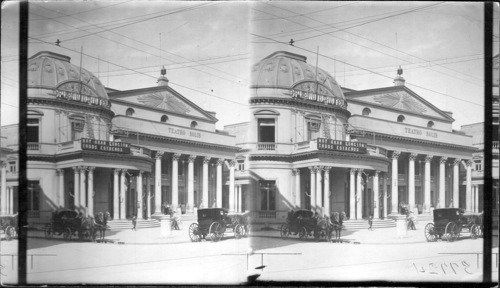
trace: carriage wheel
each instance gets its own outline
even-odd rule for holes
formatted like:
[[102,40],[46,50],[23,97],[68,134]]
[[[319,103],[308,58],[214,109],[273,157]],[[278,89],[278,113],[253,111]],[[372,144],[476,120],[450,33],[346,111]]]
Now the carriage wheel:
[[235,232],[235,238],[238,239],[239,239],[245,235],[245,229],[243,225],[237,224],[235,228],[233,229],[235,229],[234,234]]
[[197,223],[193,223],[189,226],[188,233],[190,238],[192,242],[199,242],[201,239],[198,228],[198,224]]
[[429,223],[425,226],[424,233],[424,234],[426,238],[427,242],[434,242],[438,239],[437,238],[434,228],[434,224],[433,223]]
[[72,234],[72,232],[70,228],[69,227],[65,230],[64,231],[63,238],[66,240],[71,240]]
[[471,235],[471,239],[477,239],[480,233],[480,229],[478,225],[476,224],[475,224],[471,226],[470,231]]
[[299,232],[299,237],[301,240],[305,240],[307,238],[308,234],[308,233],[305,227],[302,227]]
[[221,239],[224,232],[222,230],[222,226],[219,222],[215,222],[210,225],[209,230],[210,237],[213,242],[216,242],[220,240]]
[[15,228],[11,226],[7,226],[6,230],[5,228],[6,240],[9,241],[16,236]]
[[285,239],[289,237],[290,233],[290,230],[288,224],[284,223],[286,224],[282,224],[280,231],[280,234],[281,238]]
[[448,241],[451,242],[455,241],[458,238],[459,234],[458,227],[455,222],[449,222],[446,226],[445,230],[445,234]]

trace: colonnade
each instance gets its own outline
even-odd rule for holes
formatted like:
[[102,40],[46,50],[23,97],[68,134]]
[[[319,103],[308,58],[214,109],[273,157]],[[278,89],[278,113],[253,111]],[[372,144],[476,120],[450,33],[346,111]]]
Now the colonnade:
[[[473,200],[471,191],[472,175],[471,170],[472,164],[472,160],[463,160],[458,158],[454,158],[451,163],[453,167],[452,200],[450,203],[445,203],[445,190],[446,168],[449,158],[444,156],[422,155],[425,159],[424,170],[424,203],[423,208],[424,212],[430,212],[431,204],[431,163],[433,158],[436,157],[439,159],[439,176],[438,202],[435,208],[455,207],[459,208],[459,166],[462,162],[466,169],[466,193],[465,198],[466,205],[465,210],[473,212],[473,205],[472,207]],[[398,214],[398,159],[401,155],[401,151],[393,151],[391,157],[392,161],[391,186],[391,214]],[[415,160],[419,154],[414,153],[410,153],[408,164],[408,204],[411,211],[416,207],[415,202]]]
[[[194,207],[194,163],[197,157],[202,157],[203,161],[202,181],[202,196],[201,207],[208,208],[209,187],[208,182],[208,166],[212,159],[211,157],[205,156],[187,155],[188,162],[187,177],[187,210],[192,211]],[[165,152],[159,150],[155,155],[155,197],[154,214],[158,215],[161,214],[161,173],[161,162]],[[172,207],[176,208],[179,206],[178,189],[178,161],[182,155],[179,153],[175,153],[171,155],[172,167],[172,186]],[[216,164],[216,207],[222,207],[222,188],[223,184],[222,179],[222,166],[226,160],[222,158],[215,158]],[[229,176],[229,210],[234,211],[235,209],[235,166],[236,162],[233,160],[229,160],[228,163],[230,175]]]

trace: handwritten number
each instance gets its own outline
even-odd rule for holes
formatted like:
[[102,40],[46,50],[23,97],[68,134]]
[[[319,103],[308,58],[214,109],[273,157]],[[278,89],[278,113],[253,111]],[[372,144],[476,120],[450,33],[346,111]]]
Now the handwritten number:
[[458,269],[459,265],[457,263],[450,263],[450,267],[452,268],[454,273],[456,274],[456,272],[454,268],[453,269],[453,264],[455,264],[457,267]]
[[442,263],[441,266],[442,269],[444,274],[446,275],[446,272],[444,267],[445,265],[448,269],[448,265],[446,263]]
[[413,263],[414,269],[415,267],[417,274],[419,271],[415,263]]
[[470,266],[471,265],[466,262],[466,261],[462,261],[462,264],[464,267],[465,272],[469,274],[473,274],[466,269],[469,268]]
[[[437,269],[434,263],[430,263],[429,266],[429,273],[432,274],[439,274],[436,272],[437,270]],[[434,270],[435,270],[435,271],[431,271]]]

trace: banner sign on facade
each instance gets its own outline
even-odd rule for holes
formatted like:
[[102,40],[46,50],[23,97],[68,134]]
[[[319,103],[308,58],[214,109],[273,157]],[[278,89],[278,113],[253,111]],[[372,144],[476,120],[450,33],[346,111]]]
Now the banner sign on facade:
[[317,138],[317,149],[320,150],[336,151],[352,153],[358,153],[362,154],[367,153],[366,145],[365,143],[336,140],[324,138]]
[[57,98],[61,99],[81,102],[93,105],[101,106],[109,109],[110,107],[109,101],[106,99],[101,98],[96,96],[87,95],[77,92],[61,90],[57,89],[53,89],[53,95]]
[[348,107],[347,106],[345,100],[342,99],[329,96],[317,94],[313,92],[297,90],[295,89],[290,89],[289,93],[291,94],[292,98],[296,98],[301,99],[325,103],[323,104],[338,106],[344,108]]
[[130,154],[131,152],[129,143],[117,142],[108,141],[104,140],[98,140],[94,139],[82,138],[81,143],[82,150],[86,150],[106,152],[126,154]]

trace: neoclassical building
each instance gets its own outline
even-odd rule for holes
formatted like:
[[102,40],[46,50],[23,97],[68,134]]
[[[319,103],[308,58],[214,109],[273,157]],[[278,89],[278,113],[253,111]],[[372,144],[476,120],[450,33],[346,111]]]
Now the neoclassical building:
[[[109,211],[114,219],[125,219],[135,215],[146,218],[161,214],[162,203],[167,203],[186,213],[191,213],[198,207],[230,207],[234,200],[234,156],[238,149],[234,144],[234,137],[215,129],[215,113],[203,110],[170,87],[163,71],[157,85],[149,88],[121,91],[104,87],[97,77],[82,67],[75,66],[67,56],[51,52],[39,52],[28,59],[28,144],[27,176],[28,180],[28,222],[45,222],[49,220],[53,211],[63,208],[79,210],[88,215]],[[14,181],[10,184],[6,165],[12,163],[18,164],[2,152],[2,187],[1,210],[3,214],[15,212],[17,195]],[[17,124],[12,129],[2,128],[2,151],[15,151],[17,145],[9,142],[10,147],[4,147],[5,139],[17,134]]]
[[0,215],[11,215],[19,212],[18,193],[19,184],[18,181],[19,160],[18,151],[18,125],[6,125],[1,128],[0,147],[0,161],[1,166],[0,183]]
[[290,209],[300,208],[311,209],[328,215],[332,212],[346,212],[350,219],[360,219],[372,215],[376,218],[397,214],[400,203],[405,203],[419,213],[428,213],[431,209],[439,207],[463,207],[471,212],[471,167],[472,153],[477,149],[472,146],[472,137],[452,129],[452,112],[442,111],[405,86],[401,68],[394,82],[394,86],[360,91],[341,88],[332,76],[324,70],[309,64],[304,56],[279,50],[252,66],[252,83],[250,89],[250,121],[226,126],[225,130],[236,136],[236,143],[241,149],[237,155],[236,186],[245,192],[239,204],[255,212],[254,217],[282,220]]

